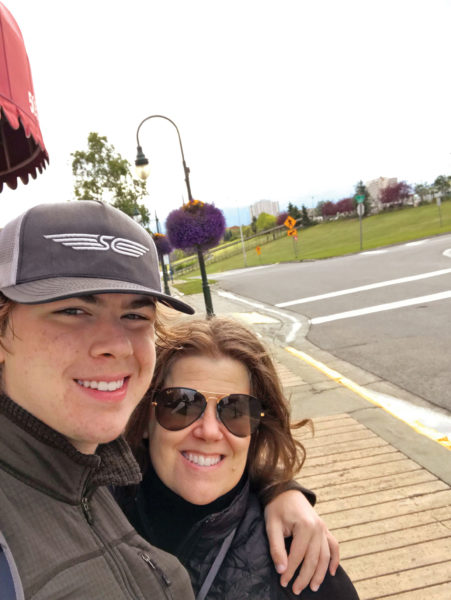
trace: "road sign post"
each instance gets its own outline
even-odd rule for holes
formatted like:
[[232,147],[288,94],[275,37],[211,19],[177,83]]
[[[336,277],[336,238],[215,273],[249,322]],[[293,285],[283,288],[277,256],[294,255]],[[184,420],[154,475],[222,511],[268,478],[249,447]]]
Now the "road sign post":
[[441,204],[441,200],[440,196],[437,195],[436,197],[436,201],[439,215],[440,227],[442,227],[442,221]]
[[288,236],[292,237],[293,241],[293,246],[295,257],[296,258],[298,258],[297,243],[298,237],[298,233],[296,229],[292,228],[290,228],[287,232]]
[[[360,250],[361,252],[363,247],[362,232],[362,218],[364,214],[365,210],[364,203],[363,205],[363,200],[358,202],[356,209],[357,207],[357,213],[359,217],[360,233]],[[357,195],[356,200],[360,197]],[[359,196],[362,198],[364,199],[364,196]]]

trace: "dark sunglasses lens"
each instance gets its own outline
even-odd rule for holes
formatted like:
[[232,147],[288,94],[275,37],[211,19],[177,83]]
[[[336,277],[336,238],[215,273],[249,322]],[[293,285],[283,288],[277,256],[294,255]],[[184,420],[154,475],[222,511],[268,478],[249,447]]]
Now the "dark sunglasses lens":
[[156,398],[157,404],[155,410],[155,414],[158,422],[162,427],[173,431],[180,430],[187,427],[200,417],[205,406],[205,400],[203,396],[194,390],[186,388],[166,388],[159,393]]
[[218,413],[220,418],[223,423],[231,433],[239,437],[247,437],[256,431],[260,422],[262,409],[260,401],[256,398],[243,394],[231,394],[221,400],[218,406]]

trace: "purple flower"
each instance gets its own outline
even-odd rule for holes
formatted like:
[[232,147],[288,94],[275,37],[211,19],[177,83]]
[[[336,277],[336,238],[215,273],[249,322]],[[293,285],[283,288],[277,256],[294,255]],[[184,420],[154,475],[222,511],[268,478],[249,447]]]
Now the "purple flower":
[[173,248],[167,236],[163,234],[157,233],[153,235],[153,239],[160,259],[163,255],[169,254]]
[[225,229],[225,219],[222,211],[211,204],[195,201],[171,212],[168,217],[166,223],[166,229],[169,240],[173,247],[185,250],[190,250],[199,246],[204,251],[217,245],[224,233]]

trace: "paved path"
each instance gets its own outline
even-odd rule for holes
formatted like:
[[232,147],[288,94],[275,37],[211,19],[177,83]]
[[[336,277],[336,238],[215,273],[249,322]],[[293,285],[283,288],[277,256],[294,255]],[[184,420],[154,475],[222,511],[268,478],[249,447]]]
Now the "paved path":
[[[293,419],[313,418],[314,436],[306,429],[300,431],[301,440],[307,450],[307,458],[298,479],[317,493],[317,509],[340,543],[341,562],[353,581],[362,600],[451,600],[451,451],[438,443],[425,437],[391,415],[287,352],[277,340],[284,324],[250,318],[245,306],[213,296],[216,314],[242,318],[264,337],[271,349],[292,408]],[[352,372],[352,367],[306,342],[297,339],[297,347],[315,355],[317,359],[364,382],[365,372]],[[203,301],[201,295],[184,298],[203,314]]]
[[395,600],[414,599],[447,600],[451,599],[451,487],[442,481],[347,414],[314,418],[315,437],[304,433],[302,440],[307,450],[307,458],[300,475],[302,484],[314,490],[318,496],[317,510],[340,542],[341,562],[354,583],[362,600],[385,599]]

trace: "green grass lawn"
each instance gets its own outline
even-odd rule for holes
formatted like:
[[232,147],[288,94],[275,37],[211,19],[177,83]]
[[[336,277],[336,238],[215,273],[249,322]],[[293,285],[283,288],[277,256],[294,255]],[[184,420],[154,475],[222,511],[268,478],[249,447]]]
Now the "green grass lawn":
[[[247,266],[255,266],[283,262],[326,258],[360,251],[360,231],[358,218],[338,220],[320,224],[299,232],[297,243],[287,236],[261,246],[261,256],[257,255],[255,248],[247,249]],[[440,227],[438,207],[434,204],[390,211],[362,219],[363,251],[388,245],[417,239],[451,231],[451,201],[446,201],[441,205],[442,225]],[[207,274],[245,267],[242,253],[207,265]],[[186,275],[187,280],[200,274],[197,270]]]
[[[185,295],[195,294],[203,292],[202,287],[202,282],[200,278],[187,280],[182,283],[177,283],[173,285],[178,290]],[[208,278],[209,285],[217,282],[212,279]]]

